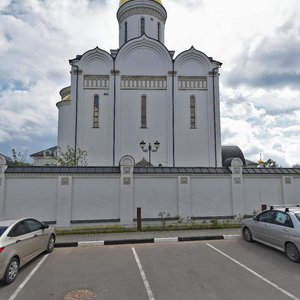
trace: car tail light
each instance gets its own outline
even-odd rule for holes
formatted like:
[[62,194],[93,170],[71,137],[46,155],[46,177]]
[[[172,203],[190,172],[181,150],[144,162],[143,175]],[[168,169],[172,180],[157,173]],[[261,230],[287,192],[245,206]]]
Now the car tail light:
[[0,247],[0,254],[4,251],[5,247]]

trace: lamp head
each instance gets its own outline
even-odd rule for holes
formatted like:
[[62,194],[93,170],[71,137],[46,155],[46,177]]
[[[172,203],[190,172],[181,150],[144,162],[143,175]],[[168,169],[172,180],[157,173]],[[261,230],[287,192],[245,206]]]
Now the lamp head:
[[144,149],[146,143],[142,140],[140,143],[141,150],[142,149]]

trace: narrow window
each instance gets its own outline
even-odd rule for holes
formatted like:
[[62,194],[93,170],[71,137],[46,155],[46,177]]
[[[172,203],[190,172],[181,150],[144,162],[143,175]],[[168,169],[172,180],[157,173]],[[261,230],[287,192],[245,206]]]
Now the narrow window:
[[127,42],[128,38],[128,31],[127,26],[127,22],[125,22],[125,42]]
[[99,95],[94,95],[93,112],[93,128],[99,128]]
[[142,95],[141,100],[141,128],[147,128],[147,110],[146,95]]
[[143,16],[141,19],[141,35],[145,34],[145,19]]
[[161,26],[159,22],[158,21],[157,28],[157,38],[159,42],[161,39]]
[[196,128],[196,105],[195,96],[191,96],[190,99],[190,128],[192,128],[192,129]]

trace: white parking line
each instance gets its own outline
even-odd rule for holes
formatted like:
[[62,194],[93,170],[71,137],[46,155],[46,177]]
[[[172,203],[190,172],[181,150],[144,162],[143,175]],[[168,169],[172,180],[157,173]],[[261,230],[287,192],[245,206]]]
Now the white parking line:
[[266,278],[254,271],[245,265],[236,260],[220,250],[213,246],[208,243],[206,245],[213,249],[219,253],[232,261],[238,265],[254,275],[270,285],[278,290],[284,294],[292,299],[296,300],[300,300],[300,299],[280,287],[276,284],[272,282]]
[[14,300],[24,287],[26,284],[30,279],[43,263],[49,255],[50,254],[46,254],[41,260],[29,274],[16,290],[10,297],[8,300]]
[[133,253],[137,264],[142,278],[144,283],[145,288],[147,292],[149,299],[150,300],[155,300],[155,299],[152,292],[148,281],[147,280],[146,276],[144,272],[138,256],[135,250],[135,248],[132,248]]
[[81,241],[83,242],[78,242],[78,247],[93,246],[102,246],[104,245],[104,241]]
[[166,238],[154,238],[154,243],[167,243],[174,242],[178,242],[178,238],[176,237],[170,237]]

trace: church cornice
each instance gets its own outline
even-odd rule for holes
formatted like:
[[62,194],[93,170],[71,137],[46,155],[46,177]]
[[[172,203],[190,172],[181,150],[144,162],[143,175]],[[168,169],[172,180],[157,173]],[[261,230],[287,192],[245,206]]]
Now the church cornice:
[[148,7],[132,7],[134,8],[130,8],[123,11],[118,12],[117,18],[118,18],[119,23],[121,23],[126,19],[134,15],[149,15],[154,17],[158,19],[163,23],[165,24],[166,20],[166,14],[164,14],[156,9]]

